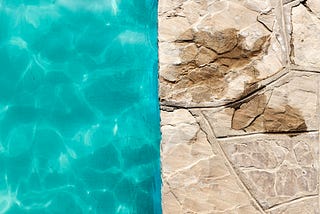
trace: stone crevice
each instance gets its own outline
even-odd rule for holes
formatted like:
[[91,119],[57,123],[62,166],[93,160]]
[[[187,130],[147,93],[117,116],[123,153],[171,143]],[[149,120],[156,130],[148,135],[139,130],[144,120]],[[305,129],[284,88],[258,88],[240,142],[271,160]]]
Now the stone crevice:
[[[215,142],[211,142],[212,145],[216,145],[218,148],[220,154],[221,154],[228,165],[229,168],[231,172],[237,179],[242,188],[244,189],[246,193],[253,202],[254,206],[262,213],[265,213],[262,207],[256,199],[251,194],[248,188],[238,175],[227,156],[223,149],[218,140],[213,141]],[[207,128],[206,130],[210,133],[207,133],[207,135],[212,136],[214,136],[214,131],[210,125],[210,124],[202,113],[199,113],[201,120],[203,120],[204,125],[208,127]],[[208,139],[209,141],[211,140],[209,139]]]
[[[287,33],[286,20],[284,9],[284,7],[282,7],[283,3],[283,0],[280,0],[279,3],[278,7],[275,7],[280,10],[279,19],[281,20],[280,29],[283,37],[285,49],[286,62],[287,66],[290,62],[290,34],[288,31]],[[279,41],[280,43],[282,42],[280,41]]]
[[185,104],[171,103],[167,101],[160,101],[161,106],[176,108],[194,109],[198,109],[203,108],[201,109],[213,108],[230,107],[235,106],[247,101],[247,100],[252,99],[252,97],[256,96],[256,94],[265,92],[266,91],[268,86],[273,84],[285,78],[289,73],[290,72],[286,69],[282,69],[284,70],[282,71],[277,74],[272,78],[264,79],[267,81],[263,82],[262,80],[262,84],[254,90],[249,93],[244,95],[244,96],[239,97],[237,100],[221,104],[211,105],[194,105],[196,106]]
[[312,194],[310,195],[306,195],[299,197],[293,199],[282,203],[276,204],[267,209],[266,212],[269,212],[283,206],[288,206],[286,205],[297,203],[295,202],[306,200],[314,198],[318,198],[318,194]]
[[251,136],[268,135],[287,135],[295,136],[300,134],[309,133],[317,133],[320,131],[316,130],[306,130],[304,131],[289,131],[283,132],[285,131],[275,132],[262,132],[248,133],[236,135],[234,135],[218,136],[215,138],[220,139],[235,138],[247,136]]

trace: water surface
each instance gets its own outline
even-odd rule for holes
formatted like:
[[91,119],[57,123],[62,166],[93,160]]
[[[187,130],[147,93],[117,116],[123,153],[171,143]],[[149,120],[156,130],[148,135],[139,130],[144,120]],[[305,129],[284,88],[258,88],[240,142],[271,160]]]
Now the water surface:
[[68,213],[72,214],[83,213],[161,213],[160,201],[159,138],[159,117],[157,93],[157,0],[0,0],[0,213]]

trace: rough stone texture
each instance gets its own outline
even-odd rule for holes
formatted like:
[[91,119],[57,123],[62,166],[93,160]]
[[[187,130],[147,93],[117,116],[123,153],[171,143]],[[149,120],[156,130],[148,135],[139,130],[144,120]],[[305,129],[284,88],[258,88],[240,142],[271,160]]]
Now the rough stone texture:
[[286,204],[282,205],[274,209],[272,209],[267,213],[274,214],[310,214],[319,213],[319,205],[318,200],[319,200],[317,196],[310,196],[312,197],[308,197],[301,199],[303,200],[299,200]]
[[236,175],[230,171],[228,163],[219,149],[216,145],[212,145],[207,138],[205,132],[201,129],[199,124],[189,111],[180,109],[172,112],[168,112],[162,111],[161,115],[162,119],[162,126],[161,130],[163,134],[162,145],[162,161],[163,169],[162,173],[163,181],[163,203],[164,213],[207,213],[210,211],[211,213],[242,212],[259,213],[257,209],[252,205],[252,201],[245,192],[242,186],[238,182]]
[[304,196],[313,195],[317,195],[318,191],[317,183],[318,181],[318,163],[317,159],[318,155],[318,135],[314,133],[312,134],[303,134],[295,136],[271,135],[266,135],[246,136],[237,138],[221,140],[223,149],[242,180],[250,190],[253,196],[257,199],[259,203],[264,209],[268,209],[280,203],[289,202]]
[[167,5],[174,4],[167,0],[160,3],[159,31],[160,75],[160,97],[163,103],[181,106],[204,106],[221,105],[233,101],[250,93],[266,84],[263,80],[280,72],[287,63],[287,49],[284,36],[281,32],[281,25],[275,15],[274,3],[263,1],[259,6],[252,2],[232,1],[183,1],[174,8],[168,9]]
[[271,214],[320,213],[319,204],[319,139],[320,37],[320,0],[159,0],[159,78],[160,86],[162,146],[163,208],[164,213],[266,213]]
[[320,18],[320,1],[314,0],[316,1],[307,1],[309,6],[316,12],[318,9],[317,15],[311,11],[310,11],[308,7],[301,5],[297,6],[292,9],[293,38],[293,46],[294,46],[292,58],[293,63],[298,65],[307,66],[320,67],[320,62],[319,58],[320,54]]
[[232,105],[216,109],[204,109],[203,112],[212,126],[217,137],[231,136],[252,133],[275,132],[286,132],[288,133],[297,131],[318,130],[318,119],[314,116],[317,109],[317,87],[319,80],[319,75],[315,73],[306,73],[291,71],[291,72],[250,97]]

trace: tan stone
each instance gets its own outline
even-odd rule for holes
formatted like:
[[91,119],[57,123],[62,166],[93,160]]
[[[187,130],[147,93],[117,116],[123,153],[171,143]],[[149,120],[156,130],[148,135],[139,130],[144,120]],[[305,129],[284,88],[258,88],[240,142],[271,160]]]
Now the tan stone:
[[163,0],[159,1],[158,7],[158,11],[162,18],[163,15],[161,14],[169,13],[173,11],[179,7],[185,0]]
[[199,31],[195,33],[195,42],[207,48],[211,49],[219,54],[220,54],[231,51],[237,44],[238,42],[238,37],[236,29],[230,28],[228,28],[223,30],[214,32]]
[[225,136],[240,135],[244,133],[279,132],[286,132],[297,131],[314,130],[318,130],[318,122],[316,117],[314,117],[317,111],[317,87],[319,79],[319,75],[310,73],[306,74],[298,72],[291,72],[290,74],[280,79],[267,87],[264,93],[260,93],[250,98],[246,101],[241,102],[233,106],[226,109],[206,110],[203,111],[218,137]]
[[187,31],[190,26],[188,21],[186,18],[180,17],[170,17],[168,18],[160,18],[159,21],[159,25],[161,26],[159,29],[159,41],[163,41],[168,42],[176,41],[179,37],[179,36]]
[[268,13],[263,13],[258,15],[258,21],[262,23],[265,27],[267,27],[268,30],[272,31],[273,27],[274,29],[275,19],[275,14],[273,12],[269,11]]
[[317,17],[320,18],[320,1],[314,0],[308,0],[306,3],[307,5],[314,14],[316,14]]
[[256,213],[277,214],[315,214],[320,213],[319,200],[319,125],[320,39],[320,1],[313,0],[159,0],[159,94],[162,107],[161,116],[162,142],[161,146],[162,182],[162,199],[163,213],[238,214]]
[[229,159],[252,194],[265,209],[306,196],[313,195],[318,193],[318,175],[319,171],[318,154],[318,134],[302,134],[296,136],[276,135],[272,136],[264,135],[238,137],[234,139],[226,139],[220,140],[223,148]]
[[252,213],[259,213],[251,204],[248,197],[238,185],[237,181],[235,179],[228,171],[228,170],[219,156],[215,156],[207,160],[202,160],[187,170],[180,171],[175,175],[171,177],[166,181],[170,186],[171,192],[176,196],[182,207],[183,213],[224,213],[226,212],[235,213],[239,210],[248,210]]
[[312,196],[310,197],[306,197],[296,201],[295,202],[279,206],[274,209],[272,209],[267,213],[270,214],[318,214],[319,212],[319,200],[317,196]]
[[184,213],[183,208],[178,200],[174,194],[170,189],[169,184],[168,186],[167,182],[164,182],[162,186],[162,201],[163,213],[169,213],[167,214],[173,213],[177,214]]
[[320,52],[320,20],[312,13],[308,12],[307,8],[301,5],[293,8],[292,11],[293,40],[293,44],[294,50],[292,58],[293,62],[298,65],[314,67],[320,67],[320,62],[319,58]]
[[213,51],[205,47],[200,47],[198,54],[195,59],[198,66],[203,66],[209,63],[214,61],[216,59],[218,55]]
[[192,24],[198,21],[199,18],[207,13],[207,1],[203,1],[185,1],[181,6],[182,11],[181,12],[180,14],[183,16],[187,17],[187,18],[191,24]]
[[241,105],[239,109],[235,110],[232,120],[232,128],[238,130],[244,129],[252,124],[253,121],[258,117],[265,112],[265,108],[267,103],[267,99],[269,99],[264,95],[258,95],[258,96],[248,102]]
[[187,64],[185,63],[189,63],[194,60],[195,60],[195,59],[198,54],[198,50],[197,46],[193,43],[190,43],[183,47],[181,51],[180,52],[180,57],[182,61],[182,63]]
[[[161,101],[166,104],[185,106],[219,106],[239,99],[257,88],[264,86],[259,84],[262,80],[271,77],[281,71],[286,63],[285,50],[283,42],[285,39],[278,29],[280,26],[277,21],[270,2],[257,1],[253,3],[249,1],[215,1],[204,0],[200,1],[186,1],[179,4],[174,15],[167,14],[159,19],[160,75],[164,74],[160,81],[161,88],[166,89],[165,93],[160,93]],[[170,71],[175,75],[167,75]],[[178,49],[181,54],[176,54]],[[256,21],[260,16],[260,22]],[[181,45],[187,47],[181,49]],[[179,78],[175,74],[179,73]]]
[[227,212],[234,213],[243,213],[247,212],[254,213],[260,213],[252,205],[251,199],[238,182],[224,158],[222,153],[219,153],[218,145],[211,145],[208,140],[205,133],[201,130],[198,123],[188,110],[181,109],[170,112],[162,111],[161,115],[162,142],[161,157],[162,155],[162,168],[163,186],[162,190],[164,213],[223,213]]
[[192,139],[196,137],[198,130],[199,132],[199,127],[195,120],[190,113],[186,110],[176,110],[176,111],[172,113],[170,112],[166,112],[162,111],[161,114],[162,121],[161,122],[161,130],[163,134],[162,137],[162,144],[165,144],[164,151],[169,150],[169,149],[177,144],[183,144],[187,145]]

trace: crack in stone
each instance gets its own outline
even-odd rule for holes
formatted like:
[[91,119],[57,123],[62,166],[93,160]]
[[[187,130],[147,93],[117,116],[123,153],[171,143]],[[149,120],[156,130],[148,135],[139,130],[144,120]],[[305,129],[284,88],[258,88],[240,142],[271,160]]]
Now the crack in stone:
[[172,189],[172,188],[169,182],[166,181],[165,183],[168,185],[169,191],[174,197],[182,209],[183,205],[180,201],[180,200],[177,196]]
[[304,0],[300,2],[308,11],[309,12],[313,14],[314,14],[310,7],[307,5],[307,0]]
[[283,69],[283,70],[272,77],[266,79],[266,80],[270,80],[262,85],[251,92],[245,95],[234,101],[218,105],[195,105],[197,106],[181,105],[176,103],[172,103],[170,104],[166,101],[161,101],[160,104],[162,106],[174,108],[189,109],[201,109],[218,108],[225,107],[223,108],[232,107],[238,105],[240,105],[253,97],[258,93],[260,93],[265,92],[266,88],[270,85],[274,83],[279,81],[284,78],[290,73],[287,69]]
[[262,135],[289,135],[291,134],[295,136],[298,134],[311,133],[318,133],[318,130],[307,130],[305,131],[295,131],[277,132],[259,132],[243,134],[236,135],[218,136],[215,138],[220,139],[235,138],[247,136]]
[[[253,196],[246,185],[238,175],[223,149],[218,140],[216,140],[216,144],[218,147],[218,151],[219,149],[220,153],[228,165],[228,167],[231,171],[231,174],[235,176],[241,186],[245,191],[246,193],[253,202],[254,203],[253,206],[258,209],[261,213],[265,214],[265,213],[261,205]],[[210,124],[203,114],[200,111],[200,116],[204,122],[207,127],[209,127],[209,131],[212,132],[213,132],[213,130],[210,125]],[[208,133],[207,132],[208,136],[212,136],[215,134],[211,133],[211,135]],[[211,142],[212,146],[214,142]],[[210,139],[207,140],[210,141]]]
[[306,195],[292,199],[278,204],[276,204],[265,210],[267,212],[269,212],[279,208],[283,206],[285,206],[299,202],[305,200],[314,198],[318,198],[320,196],[317,194],[309,194],[311,195]]
[[[263,21],[259,19],[259,16],[263,15],[267,15],[267,13],[260,13],[257,17],[256,21],[263,25],[267,31],[268,30],[271,34],[273,32]],[[274,27],[273,25],[272,28]],[[269,12],[270,14],[270,11]]]

